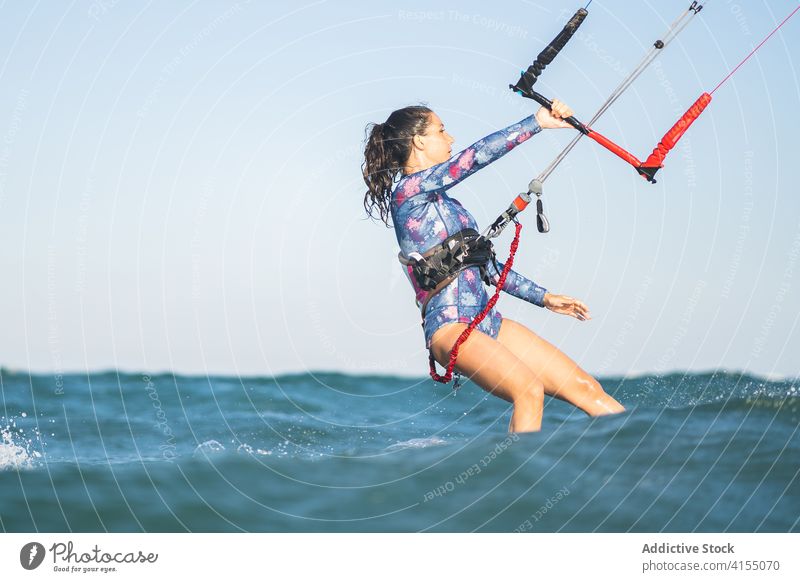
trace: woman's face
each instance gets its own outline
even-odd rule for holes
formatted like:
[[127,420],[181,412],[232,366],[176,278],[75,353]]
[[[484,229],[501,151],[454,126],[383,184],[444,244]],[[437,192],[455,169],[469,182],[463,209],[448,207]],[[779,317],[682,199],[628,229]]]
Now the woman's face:
[[420,138],[427,158],[436,165],[446,161],[452,156],[452,145],[455,139],[446,132],[442,121],[433,111],[429,115],[429,123],[425,132]]

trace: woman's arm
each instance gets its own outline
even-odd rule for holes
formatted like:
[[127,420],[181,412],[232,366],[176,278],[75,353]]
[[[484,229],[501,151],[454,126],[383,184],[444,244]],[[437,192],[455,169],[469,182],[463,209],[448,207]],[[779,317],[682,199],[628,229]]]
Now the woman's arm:
[[526,141],[541,130],[535,114],[518,122],[484,137],[452,157],[447,161],[410,176],[419,179],[420,192],[448,189],[475,172],[501,157],[518,145]]
[[[545,307],[544,297],[548,291],[533,281],[523,276],[511,269],[508,273],[502,291],[541,307]],[[499,279],[500,273],[504,267],[503,263],[497,261],[497,268],[493,261],[489,261],[487,265],[487,274],[492,285],[497,285]]]
[[[508,273],[502,290],[510,294],[541,307],[545,307],[556,313],[570,316],[582,321],[591,319],[589,308],[581,301],[570,296],[553,294],[534,282],[517,273],[511,269]],[[498,262],[496,268],[492,260],[487,265],[487,274],[492,284],[496,286],[500,273],[504,267],[503,263]]]

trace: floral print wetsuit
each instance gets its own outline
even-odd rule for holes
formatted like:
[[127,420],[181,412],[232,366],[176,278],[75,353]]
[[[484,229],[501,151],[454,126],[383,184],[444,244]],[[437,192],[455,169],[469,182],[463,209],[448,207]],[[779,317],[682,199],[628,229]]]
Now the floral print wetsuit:
[[[541,130],[533,114],[519,122],[485,137],[457,154],[447,161],[416,173],[401,176],[393,191],[390,209],[396,235],[402,252],[407,258],[412,252],[423,253],[464,228],[478,229],[475,219],[456,199],[449,196],[446,191],[470,175],[494,161]],[[435,331],[446,324],[455,322],[468,323],[485,308],[489,298],[477,266],[465,270],[429,301],[424,315],[423,328],[428,349]],[[510,270],[502,290],[541,307],[546,289]],[[493,308],[476,328],[496,339],[502,320],[502,315]],[[409,266],[403,266],[415,290],[417,303],[420,308],[428,294],[417,285]],[[486,267],[491,280],[495,285],[500,277],[497,269],[491,261]],[[498,263],[501,270],[504,264]]]

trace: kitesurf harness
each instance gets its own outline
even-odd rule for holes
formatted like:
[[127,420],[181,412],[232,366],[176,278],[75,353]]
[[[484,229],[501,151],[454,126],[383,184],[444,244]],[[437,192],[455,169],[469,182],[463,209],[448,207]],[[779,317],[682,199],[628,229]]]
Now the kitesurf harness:
[[[511,247],[511,254],[496,285],[496,290],[484,309],[462,333],[452,348],[446,373],[442,375],[436,374],[434,357],[430,354],[430,374],[435,381],[448,383],[452,378],[459,347],[493,307],[503,286],[518,246],[521,225],[516,218],[532,200],[532,195],[537,196],[537,227],[541,233],[549,232],[549,222],[544,214],[541,196],[544,181],[561,162],[583,135],[589,137],[634,167],[638,173],[650,183],[656,183],[655,174],[663,165],[665,157],[710,102],[713,94],[776,32],[799,10],[799,5],[757,45],[712,91],[701,95],[662,138],[649,156],[642,162],[618,145],[590,127],[596,122],[657,56],[687,25],[703,9],[703,4],[694,0],[680,17],[673,22],[663,37],[655,41],[652,47],[642,60],[612,93],[595,114],[587,126],[572,116],[564,120],[580,132],[540,175],[529,183],[527,192],[520,193],[511,204],[481,235],[486,240],[499,236],[510,222],[515,222],[516,232]],[[513,91],[552,110],[552,102],[531,88],[545,68],[564,47],[580,26],[588,13],[589,1],[586,7],[578,10],[559,33],[520,77],[516,84],[509,86]]]
[[420,288],[429,292],[429,296],[433,295],[457,277],[460,272],[470,267],[479,267],[483,281],[488,280],[486,266],[489,261],[494,261],[496,266],[496,258],[492,242],[471,228],[466,228],[447,238],[441,243],[421,254],[415,252],[406,257],[401,253],[397,256],[402,264],[411,267],[413,276]]

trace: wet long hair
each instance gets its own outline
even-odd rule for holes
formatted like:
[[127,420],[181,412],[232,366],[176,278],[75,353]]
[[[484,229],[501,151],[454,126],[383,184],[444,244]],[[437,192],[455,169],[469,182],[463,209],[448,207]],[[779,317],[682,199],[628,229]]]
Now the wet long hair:
[[429,124],[432,111],[426,106],[418,105],[403,108],[392,112],[384,123],[369,124],[366,129],[366,142],[362,167],[363,178],[368,188],[364,200],[364,206],[367,213],[372,218],[379,219],[389,227],[391,193],[395,179],[410,157],[413,136],[424,134]]

